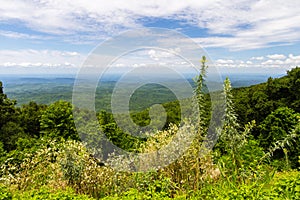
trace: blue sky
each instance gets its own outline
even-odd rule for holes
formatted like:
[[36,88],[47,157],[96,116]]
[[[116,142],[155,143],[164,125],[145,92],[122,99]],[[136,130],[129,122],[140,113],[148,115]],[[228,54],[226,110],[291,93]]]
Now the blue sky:
[[280,1],[276,0],[213,0],[209,1],[191,0],[112,0],[108,1],[100,0],[89,1],[83,0],[0,0],[0,74],[17,73],[76,73],[91,51],[100,43],[125,31],[146,27],[157,27],[175,30],[188,36],[205,49],[216,65],[222,71],[233,71],[276,73],[282,73],[300,63],[300,2],[293,0]]

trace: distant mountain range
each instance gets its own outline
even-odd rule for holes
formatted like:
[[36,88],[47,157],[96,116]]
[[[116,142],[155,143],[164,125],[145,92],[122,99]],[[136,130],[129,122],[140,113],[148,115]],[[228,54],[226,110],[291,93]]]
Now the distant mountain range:
[[[73,86],[76,76],[74,75],[46,75],[42,74],[40,75],[0,75],[0,81],[2,81],[4,86],[4,90],[8,97],[12,99],[16,99],[19,105],[27,103],[31,101],[35,101],[38,103],[49,104],[53,102],[61,99],[71,101],[72,95]],[[236,74],[230,73],[232,74],[222,74],[219,80],[224,79],[228,76],[230,79],[233,87],[243,87],[261,83],[265,82],[270,77],[276,78],[279,77],[284,76],[284,74],[274,74],[270,75],[266,74]],[[102,87],[99,92],[103,93],[104,91],[107,95],[107,91],[112,91],[114,85],[120,76],[116,75],[112,75],[101,79]],[[192,83],[193,75],[187,75],[187,80]],[[82,82],[89,80],[88,76],[87,79]]]

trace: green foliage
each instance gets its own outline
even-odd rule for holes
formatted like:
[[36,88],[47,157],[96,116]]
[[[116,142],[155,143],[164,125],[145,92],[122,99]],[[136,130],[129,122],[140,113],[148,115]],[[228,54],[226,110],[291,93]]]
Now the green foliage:
[[[227,174],[231,176],[235,176],[239,175],[241,170],[249,169],[249,164],[245,164],[250,161],[244,161],[244,159],[248,159],[252,157],[248,155],[248,148],[254,147],[255,143],[248,142],[247,138],[252,128],[255,124],[255,122],[249,123],[245,125],[244,130],[241,130],[234,107],[233,102],[233,97],[231,91],[231,85],[230,81],[227,77],[224,83],[225,109],[223,127],[217,130],[219,135],[219,139],[218,143],[215,148],[219,150],[222,156],[219,161]],[[260,148],[256,148],[257,150]]]
[[3,144],[4,145],[4,149],[9,151],[15,148],[16,146],[15,142],[17,138],[22,137],[24,136],[24,132],[22,128],[20,127],[18,119],[19,111],[20,110],[15,107],[17,101],[10,100],[3,92],[2,82],[0,82],[0,140]]
[[85,195],[79,195],[75,193],[73,189],[69,188],[68,188],[65,190],[55,190],[55,191],[51,188],[43,187],[38,190],[31,190],[24,192],[18,192],[15,194],[14,194],[12,199],[19,199],[38,200],[42,200],[40,199],[47,200],[90,200],[95,199]]
[[2,142],[0,142],[0,164],[2,164],[5,160],[7,153],[4,149],[4,146]]
[[289,93],[287,97],[288,99],[288,103],[291,103],[291,108],[293,108],[296,112],[300,113],[300,68],[298,67],[297,67],[289,71],[288,72],[288,83]]
[[[171,125],[169,124],[174,124],[179,125],[179,124],[181,120],[181,111],[179,101],[169,101],[171,102],[163,103],[162,105],[165,110],[167,116],[166,121],[163,127],[162,127],[165,131]],[[139,126],[142,127],[149,125],[151,121],[149,114],[150,109],[149,107],[141,111],[132,111],[130,112],[130,116],[133,122]],[[162,113],[153,113],[158,119],[159,122],[164,120],[159,118],[161,114]]]
[[288,151],[287,155],[288,155],[290,163],[292,168],[296,168],[299,166],[298,159],[300,147],[300,137],[299,132],[295,132],[292,136],[292,132],[296,127],[299,123],[299,119],[300,115],[299,113],[295,113],[295,111],[287,107],[280,107],[267,116],[261,124],[258,129],[260,132],[259,138],[260,144],[265,150],[269,149],[272,145],[276,145],[276,141],[281,141],[288,137],[292,137],[291,140],[286,142],[285,146],[280,146],[280,149],[276,150],[273,154],[273,159],[280,160],[281,165],[276,167],[283,168],[282,164],[285,164],[285,154],[284,150]]
[[161,199],[170,200],[174,198],[166,197],[164,193],[156,192],[154,192],[150,194],[147,192],[140,192],[139,190],[132,188],[123,194],[119,196],[111,197],[106,197],[102,199],[105,200],[141,200],[150,200],[154,199],[155,200],[159,200]]
[[21,108],[15,107],[16,101],[10,99],[3,93],[2,84],[0,81],[1,94],[0,92],[0,140],[3,144],[5,150],[10,151],[14,150],[18,148],[18,144],[17,144],[19,140],[29,140],[33,137],[39,137],[40,133],[40,122],[39,122],[41,115],[41,111],[46,107],[43,105],[38,105],[34,102],[31,102],[27,105],[23,105]]
[[[155,104],[161,104],[169,102],[172,102],[176,100],[176,98],[175,94],[166,87],[159,84],[146,84],[135,90],[130,99],[129,106],[129,110],[132,111],[142,111],[150,107]],[[179,83],[174,82],[173,84],[177,84],[178,87],[180,87]]]
[[42,113],[46,108],[46,105],[39,105],[36,103],[31,101],[27,104],[22,105],[20,112],[21,111],[19,118],[20,118],[20,124],[22,128],[23,128],[25,133],[31,137],[39,137],[40,135],[40,121]]
[[263,147],[268,147],[273,143],[278,140],[282,139],[289,134],[289,133],[295,126],[298,122],[297,116],[300,116],[300,114],[296,114],[293,110],[287,107],[280,107],[268,115],[260,125],[259,128],[260,134],[259,139]]
[[3,90],[2,83],[0,80],[0,114],[1,112],[0,121],[0,128],[5,124],[10,121],[15,121],[17,117],[18,111],[15,107],[16,103],[16,101],[8,99],[6,94],[3,93]]
[[174,186],[171,180],[163,175],[153,171],[153,172],[140,173],[136,173],[134,176],[135,184],[138,184],[134,187],[136,189],[132,188],[122,194],[125,196],[130,197],[149,199],[151,199],[168,198],[172,192],[173,186]]
[[33,138],[29,138],[28,137],[24,138],[18,138],[16,142],[16,149],[10,151],[3,155],[1,163],[7,165],[12,165],[19,166],[16,168],[19,168],[24,159],[28,157],[31,153],[33,153],[38,149],[41,144],[42,140],[38,140]]
[[[259,142],[254,139],[250,136],[247,141],[244,145],[240,150],[241,166],[241,175],[244,175],[246,179],[250,172],[251,174],[257,172],[260,166],[261,159],[265,154],[262,147],[259,146]],[[245,173],[247,174],[242,174]]]
[[72,107],[71,103],[64,101],[57,101],[49,106],[42,114],[40,122],[41,132],[44,135],[52,137],[61,137],[67,139],[74,139],[78,140],[79,139],[74,122],[72,111],[73,111],[73,107]]
[[58,154],[57,150],[60,144],[55,141],[48,141],[42,143],[39,149],[34,152],[23,155],[23,159],[16,162],[14,157],[8,158],[2,166],[2,177],[6,184],[14,185],[21,189],[27,189],[38,188],[49,183],[55,177],[60,176],[57,172],[58,166],[54,165],[53,162],[56,158]]
[[289,172],[280,173],[276,174],[275,178],[271,181],[270,185],[263,191],[264,198],[263,199],[300,199],[300,175],[299,171],[287,171]]
[[62,153],[62,158],[60,159],[60,163],[61,169],[63,173],[64,178],[68,181],[68,184],[73,185],[77,184],[81,181],[83,170],[84,172],[84,154],[85,152],[74,143],[69,142],[70,145],[66,145]]
[[220,183],[205,186],[204,188],[197,193],[194,194],[191,199],[213,199],[224,200],[222,199],[239,200],[250,199],[255,200],[260,199],[261,192],[260,191],[260,187],[258,184],[256,185],[241,184],[239,185],[232,185],[231,183],[227,182],[223,181],[225,182],[218,182]]
[[9,151],[14,149],[17,147],[16,140],[17,142],[18,138],[22,138],[26,136],[23,129],[22,128],[18,123],[10,121],[3,125],[0,130],[0,134],[1,134],[0,138],[4,145],[5,149]]
[[13,195],[12,194],[8,189],[8,188],[2,185],[0,187],[0,200],[11,200],[13,199]]
[[101,111],[98,115],[98,118],[101,129],[106,135],[107,138],[113,143],[122,149],[130,151],[136,151],[144,140],[141,138],[132,136],[130,133],[125,132],[119,128],[117,124],[114,119],[112,114],[105,111]]
[[[204,136],[204,133],[206,133],[210,119],[210,98],[209,96],[205,94],[207,88],[206,87],[205,82],[206,76],[206,72],[208,67],[206,64],[206,58],[207,57],[203,56],[200,62],[201,62],[201,71],[199,75],[195,77],[194,82],[195,82],[194,97],[194,106],[198,107],[193,111],[198,111],[198,123],[197,121],[198,129],[198,134]],[[202,138],[198,138],[198,142],[200,142]]]
[[[114,199],[256,199],[300,199],[300,177],[298,171],[292,171],[276,172],[265,159],[274,154],[275,158],[280,153],[279,149],[283,149],[282,159],[274,159],[272,163],[276,162],[287,163],[296,169],[299,158],[299,139],[300,123],[299,108],[299,81],[300,69],[296,68],[288,72],[288,76],[280,79],[269,79],[267,83],[232,91],[229,79],[224,81],[225,113],[223,126],[218,129],[220,139],[213,152],[207,152],[206,156],[199,157],[200,153],[206,150],[201,148],[210,118],[210,96],[206,94],[205,77],[207,67],[203,56],[201,63],[201,74],[195,78],[195,89],[193,101],[199,116],[196,126],[193,119],[183,119],[183,124],[176,123],[180,120],[179,105],[177,101],[168,102],[163,104],[168,113],[167,124],[162,131],[158,131],[147,133],[149,137],[141,139],[124,132],[118,127],[112,115],[108,112],[100,112],[97,116],[102,129],[110,140],[121,148],[130,151],[147,153],[156,151],[172,141],[174,150],[191,134],[196,134],[195,140],[190,144],[190,148],[177,160],[173,163],[156,171],[140,173],[121,172],[115,171],[99,159],[94,158],[91,151],[86,148],[83,143],[79,142],[75,128],[72,114],[73,108],[70,103],[63,101],[56,102],[48,106],[40,105],[32,102],[19,108],[15,106],[16,102],[8,99],[4,93],[0,82],[0,138],[1,174],[0,199],[91,199],[89,195],[95,198]],[[134,106],[139,100],[133,98],[131,107],[138,109],[130,114],[135,122],[143,126],[149,123],[149,105],[141,105]],[[98,124],[94,124],[88,121],[90,115],[94,113],[83,110],[78,110],[85,127],[80,132],[98,131]],[[254,122],[248,123],[249,119],[257,119],[259,124],[255,129],[255,133],[250,136],[250,131],[254,126]],[[130,162],[113,160],[125,169]],[[150,155],[148,162],[140,163],[140,170],[152,162]],[[178,140],[174,139],[174,135],[178,136]],[[243,128],[242,123],[246,124]]]
[[[280,78],[269,78],[267,82],[249,87],[243,88],[238,88],[233,90],[233,92],[235,99],[236,110],[239,117],[240,122],[244,124],[252,120],[256,121],[258,125],[272,112],[281,107],[288,107],[296,111],[296,112],[300,112],[299,96],[300,92],[299,88],[300,72],[300,67],[296,67],[291,70],[287,72],[287,76]],[[253,133],[257,135],[257,132]]]

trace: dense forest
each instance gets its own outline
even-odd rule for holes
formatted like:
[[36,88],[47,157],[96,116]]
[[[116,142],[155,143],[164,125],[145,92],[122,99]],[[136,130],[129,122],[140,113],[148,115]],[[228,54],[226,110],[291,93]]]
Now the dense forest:
[[[228,77],[224,82],[224,88],[223,92],[225,108],[222,125],[216,129],[219,138],[213,149],[200,158],[201,146],[205,138],[211,116],[210,96],[205,89],[205,71],[206,67],[204,58],[201,74],[195,78],[195,85],[193,101],[199,105],[199,123],[195,126],[191,124],[185,125],[180,124],[180,104],[172,98],[165,102],[161,102],[167,113],[167,121],[162,130],[158,131],[150,137],[135,137],[131,134],[122,130],[115,121],[113,114],[106,110],[98,110],[97,117],[101,129],[114,145],[131,152],[151,152],[159,149],[170,142],[180,126],[187,132],[192,130],[196,136],[187,151],[173,163],[161,169],[144,172],[122,172],[114,170],[104,161],[93,156],[92,152],[87,148],[78,135],[73,118],[73,110],[80,109],[73,106],[70,102],[61,100],[48,105],[40,104],[33,101],[17,107],[17,101],[8,98],[0,81],[0,163],[1,167],[0,192],[0,199],[148,199],[300,199],[300,73],[300,68],[296,67],[287,72],[286,76],[279,78],[269,78],[267,82],[252,86],[232,89]],[[133,98],[131,116],[134,123],[144,126],[150,123],[149,108],[141,105],[136,98],[136,105]],[[163,87],[158,89],[164,91]]]

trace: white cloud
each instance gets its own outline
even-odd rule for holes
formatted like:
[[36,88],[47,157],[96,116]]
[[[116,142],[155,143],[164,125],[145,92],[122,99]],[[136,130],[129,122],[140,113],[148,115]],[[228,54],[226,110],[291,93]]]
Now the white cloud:
[[[225,34],[224,36],[204,37],[200,39],[206,47],[225,47],[233,50],[252,49],[277,45],[286,45],[291,44],[300,40],[299,29],[300,31],[300,2],[293,0],[287,0],[283,1],[277,0],[269,1],[271,0],[225,0],[221,1],[217,0],[206,1],[192,0],[188,1],[176,0],[150,0],[146,1],[136,0],[127,1],[121,0],[112,0],[108,1],[100,0],[96,0],[92,2],[83,0],[40,0],[34,1],[12,0],[0,0],[0,22],[9,23],[20,22],[32,30],[71,37],[71,42],[83,42],[91,38],[99,38],[101,36],[113,35],[127,29],[132,28],[142,27],[144,21],[150,18],[161,18],[179,20],[184,23],[206,29],[210,34]],[[32,37],[16,33],[4,33],[8,37]],[[78,36],[79,40],[75,39],[79,33],[88,37],[88,38]]]
[[216,62],[216,63],[221,64],[232,64],[235,62],[233,60],[229,59],[228,60],[222,59],[218,59]]
[[274,60],[268,60],[261,63],[263,65],[267,65],[274,64]]
[[249,59],[254,60],[264,60],[264,56],[261,56],[257,57],[252,57]]
[[41,50],[26,49],[20,50],[15,51],[11,50],[0,50],[0,68],[3,67],[9,68],[13,70],[19,67],[22,68],[32,68],[36,67],[49,68],[58,68],[58,74],[60,69],[67,68],[78,68],[82,62],[84,58],[84,56],[77,52],[62,51],[50,50]]
[[180,54],[180,50],[181,52],[180,48],[174,48],[176,49],[163,50],[157,49],[159,50],[150,49],[148,52],[149,57],[152,59],[156,61],[163,59],[168,59],[173,57],[173,58],[177,56],[177,55]]
[[0,29],[0,35],[5,37],[19,39],[25,39],[42,40],[48,40],[53,38],[51,37],[47,36],[31,35],[23,33],[16,32],[10,31],[1,31]]
[[293,54],[289,54],[288,57],[293,60],[300,60],[300,55],[298,56],[294,56]]
[[282,60],[286,58],[286,56],[282,54],[275,54],[271,55],[267,55],[268,58],[276,60]]
[[[230,60],[224,59],[218,59],[215,63],[216,66],[220,68],[240,68],[244,67],[245,69],[248,68],[277,68],[285,70],[288,70],[292,68],[300,65],[300,55],[295,56],[291,54],[287,56],[282,54],[273,54],[275,55],[270,55],[250,58],[250,60],[234,60],[228,59]],[[271,59],[266,60],[263,58],[267,57]]]

